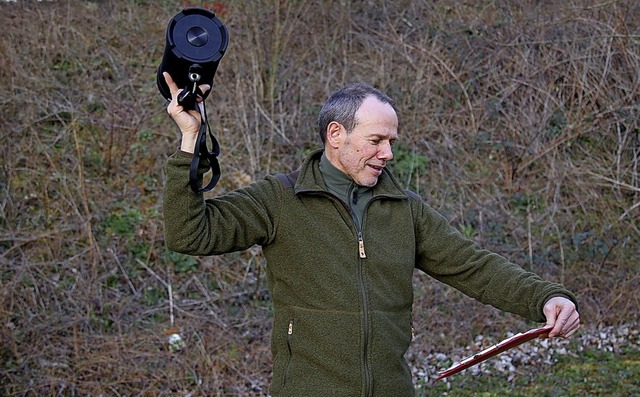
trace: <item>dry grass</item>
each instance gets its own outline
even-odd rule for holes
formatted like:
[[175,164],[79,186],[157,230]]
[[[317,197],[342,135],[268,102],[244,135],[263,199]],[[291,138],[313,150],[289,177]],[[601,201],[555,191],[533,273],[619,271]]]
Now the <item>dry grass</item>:
[[[388,92],[398,103],[403,141],[394,171],[471,237],[552,280],[564,282],[580,296],[585,326],[639,321],[638,262],[640,255],[640,74],[640,5],[635,1],[523,1],[474,2],[468,1],[273,1],[247,2],[229,0],[216,3],[230,31],[230,47],[220,66],[208,111],[222,146],[223,179],[217,192],[228,190],[272,172],[296,169],[305,152],[318,145],[314,116],[329,92],[349,81],[364,80]],[[155,70],[162,54],[165,24],[181,7],[168,1],[118,0],[107,2],[25,2],[0,4],[1,147],[0,154],[0,395],[264,395],[270,372],[269,337],[271,312],[263,274],[265,264],[259,250],[213,258],[189,258],[169,253],[164,247],[160,209],[164,159],[177,147],[177,133],[155,88]],[[467,300],[457,293],[416,274],[416,348],[467,344],[474,334],[527,328],[520,320]],[[166,337],[178,328],[188,344],[182,352],[169,352]],[[214,3],[190,2],[213,7]]]

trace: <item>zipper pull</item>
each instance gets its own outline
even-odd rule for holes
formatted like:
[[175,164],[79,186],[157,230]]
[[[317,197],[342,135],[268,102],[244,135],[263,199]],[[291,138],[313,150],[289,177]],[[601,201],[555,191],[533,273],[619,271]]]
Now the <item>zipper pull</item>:
[[292,335],[293,331],[293,320],[290,320],[288,327],[288,335]]
[[364,259],[365,257],[366,259],[366,253],[365,253],[363,237],[361,232],[359,232],[358,235],[358,245],[359,257]]

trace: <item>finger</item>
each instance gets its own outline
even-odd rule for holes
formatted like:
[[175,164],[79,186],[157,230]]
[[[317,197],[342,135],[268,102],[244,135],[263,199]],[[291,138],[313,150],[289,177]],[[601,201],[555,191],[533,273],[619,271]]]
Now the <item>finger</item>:
[[563,335],[568,321],[571,315],[571,311],[563,307],[556,319],[553,328],[549,334],[550,337],[554,337],[556,336]]
[[208,84],[203,84],[198,87],[204,96],[205,94],[206,96],[207,92],[211,89],[211,86]]
[[179,90],[178,86],[176,84],[168,72],[164,71],[163,74],[164,77],[168,87],[172,96],[173,97]]
[[564,334],[562,336],[566,338],[569,337],[577,331],[580,327],[580,318],[578,313],[574,311],[566,325],[564,330]]
[[558,313],[559,311],[556,305],[550,306],[548,303],[544,308],[543,310],[546,318],[546,326],[548,326],[555,327]]
[[211,86],[207,84],[203,84],[203,85],[198,86],[198,94],[196,98],[197,102],[200,103],[204,101],[204,97],[206,96],[208,92],[211,88]]
[[572,307],[568,307],[570,308],[566,308],[560,313],[556,322],[561,326],[559,330],[552,336],[558,336],[567,338],[577,331],[579,327],[580,321],[578,312]]
[[580,327],[580,325],[581,324],[577,323],[563,336],[566,338],[570,337],[571,336],[576,332],[577,332]]

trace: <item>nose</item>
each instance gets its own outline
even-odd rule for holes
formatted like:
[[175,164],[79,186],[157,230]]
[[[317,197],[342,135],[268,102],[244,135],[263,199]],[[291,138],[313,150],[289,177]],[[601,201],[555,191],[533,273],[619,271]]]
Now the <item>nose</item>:
[[394,157],[391,144],[390,141],[385,141],[381,143],[379,152],[378,153],[378,158],[381,160],[387,161],[391,161]]

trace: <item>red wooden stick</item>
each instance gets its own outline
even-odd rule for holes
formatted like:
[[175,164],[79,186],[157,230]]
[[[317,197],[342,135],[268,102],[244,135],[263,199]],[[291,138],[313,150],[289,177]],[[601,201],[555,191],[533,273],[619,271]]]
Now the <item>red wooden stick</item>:
[[484,361],[494,356],[538,337],[546,333],[549,333],[553,327],[551,326],[546,326],[544,327],[530,330],[524,333],[520,333],[504,340],[476,354],[467,358],[445,370],[438,373],[438,377],[434,381],[434,382],[447,377]]

